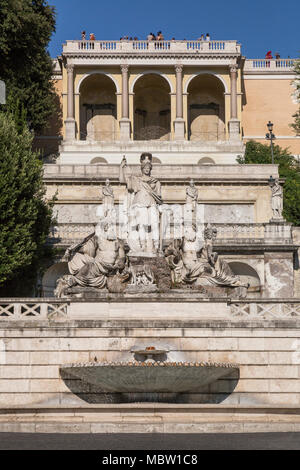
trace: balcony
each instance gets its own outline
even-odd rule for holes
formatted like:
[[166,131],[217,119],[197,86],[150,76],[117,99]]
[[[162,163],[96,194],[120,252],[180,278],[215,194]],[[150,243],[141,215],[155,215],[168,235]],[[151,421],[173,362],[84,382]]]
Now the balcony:
[[264,72],[289,72],[289,73],[293,71],[294,63],[294,59],[283,59],[248,59],[245,61],[244,72],[251,73],[251,72],[255,73]]
[[216,41],[182,40],[152,41],[143,40],[133,41],[126,40],[118,41],[104,41],[72,40],[66,42],[63,46],[63,54],[86,54],[94,53],[98,54],[127,53],[191,53],[197,54],[200,53],[217,53],[227,53],[240,54],[241,50],[241,46],[235,40],[227,41]]

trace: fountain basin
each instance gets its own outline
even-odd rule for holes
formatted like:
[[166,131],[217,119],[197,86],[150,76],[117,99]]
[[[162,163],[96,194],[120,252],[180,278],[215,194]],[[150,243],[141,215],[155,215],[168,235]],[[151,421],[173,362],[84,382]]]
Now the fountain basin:
[[134,361],[123,363],[93,363],[73,364],[62,366],[61,371],[90,384],[97,385],[103,393],[187,393],[196,392],[206,385],[208,385],[222,377],[226,376],[239,369],[238,365],[225,363],[204,363],[186,362],[182,363],[174,362],[157,362],[151,361],[141,362]]

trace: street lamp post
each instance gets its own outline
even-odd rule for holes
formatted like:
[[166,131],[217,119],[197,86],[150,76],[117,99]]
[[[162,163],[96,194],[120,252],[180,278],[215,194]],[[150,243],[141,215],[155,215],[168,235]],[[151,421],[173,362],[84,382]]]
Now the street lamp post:
[[274,134],[273,133],[273,124],[270,120],[267,124],[267,127],[269,131],[270,132],[266,133],[266,139],[270,141],[271,152],[272,160],[272,164],[274,164],[274,159],[273,144],[273,140],[276,138]]

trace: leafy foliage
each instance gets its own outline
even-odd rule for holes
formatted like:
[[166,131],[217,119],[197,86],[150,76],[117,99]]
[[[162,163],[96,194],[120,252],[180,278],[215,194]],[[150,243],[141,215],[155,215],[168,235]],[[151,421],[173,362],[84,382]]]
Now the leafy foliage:
[[16,285],[29,283],[35,279],[39,267],[46,254],[45,241],[50,229],[53,201],[47,203],[44,198],[45,192],[42,177],[43,167],[37,153],[32,151],[32,144],[33,136],[26,126],[19,132],[11,113],[0,112],[0,282],[1,294],[8,294],[11,289],[16,296]]
[[[278,169],[280,178],[284,178],[285,182],[283,188],[284,199],[283,200],[283,215],[287,220],[295,225],[300,226],[300,169],[298,163],[288,149],[282,149],[279,145],[274,145],[274,163],[279,165]],[[237,161],[241,164],[271,164],[272,162],[271,150],[269,145],[265,145],[254,141],[251,141],[246,144],[246,149],[244,157],[238,157]]]
[[55,95],[51,79],[53,70],[52,61],[47,51],[47,47],[52,34],[55,30],[55,10],[44,0],[0,0],[0,78],[6,82],[7,90],[7,110],[14,110],[15,102],[19,102],[21,108],[26,109],[27,118],[33,130],[39,133],[47,123],[49,118],[55,110]]

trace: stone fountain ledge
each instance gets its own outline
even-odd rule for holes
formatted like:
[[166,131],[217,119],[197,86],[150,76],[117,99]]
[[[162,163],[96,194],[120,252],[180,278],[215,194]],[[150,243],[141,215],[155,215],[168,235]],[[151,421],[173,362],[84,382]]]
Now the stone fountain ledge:
[[[138,432],[167,433],[217,433],[288,432],[300,432],[300,406],[293,406],[255,405],[251,406],[235,405],[172,404],[158,403],[142,403],[128,404],[110,404],[67,406],[56,407],[48,406],[6,406],[0,407],[0,432],[49,433],[103,433],[134,433]],[[139,419],[143,414],[143,422]]]

